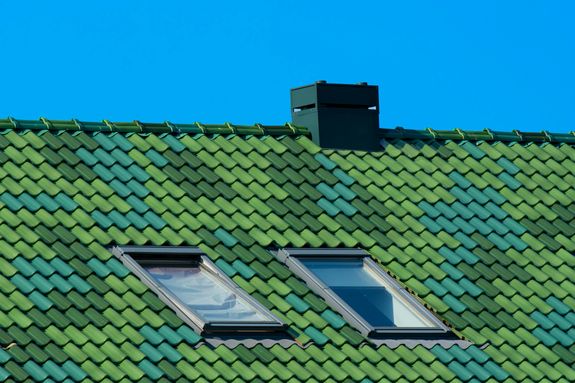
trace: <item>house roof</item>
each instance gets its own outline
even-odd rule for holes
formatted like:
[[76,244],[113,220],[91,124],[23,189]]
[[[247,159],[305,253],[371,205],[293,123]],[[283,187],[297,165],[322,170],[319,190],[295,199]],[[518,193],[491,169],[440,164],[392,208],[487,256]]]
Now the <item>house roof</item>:
[[[19,121],[11,119],[0,122],[0,381],[243,381],[502,381],[575,381],[575,344],[575,239],[575,149],[572,135],[503,133],[382,130],[382,151],[368,152],[320,149],[307,137],[305,129],[294,127],[230,126],[60,121]],[[288,325],[288,334],[298,342],[290,345],[252,342],[212,345],[196,334],[108,251],[111,244],[199,246],[226,274]],[[460,341],[429,344],[415,342],[375,343],[368,341],[269,252],[270,247],[361,247],[450,327]]]

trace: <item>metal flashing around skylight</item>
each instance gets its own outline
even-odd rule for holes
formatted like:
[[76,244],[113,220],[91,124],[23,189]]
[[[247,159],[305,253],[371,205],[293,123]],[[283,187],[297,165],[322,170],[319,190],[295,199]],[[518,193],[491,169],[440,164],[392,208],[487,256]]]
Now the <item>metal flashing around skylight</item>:
[[220,333],[253,333],[281,331],[286,325],[262,305],[242,290],[226,275],[219,270],[200,249],[191,247],[128,246],[124,247],[114,246],[110,251],[145,284],[185,322],[202,335]]
[[[368,253],[360,249],[281,249],[276,252],[276,256],[309,285],[311,289],[323,298],[366,337],[375,338],[411,338],[424,339],[451,338],[449,329],[414,297],[410,294],[394,279],[382,270],[380,266],[372,260]],[[384,308],[389,312],[400,312],[393,318],[387,318],[388,324],[383,324],[382,307],[364,309],[358,305],[358,301],[350,298],[356,294],[363,296],[371,295],[381,300],[383,294],[387,305],[395,307],[394,309]],[[338,266],[348,274],[340,276],[328,273],[337,272]],[[353,272],[356,276],[354,284]],[[347,295],[347,300],[341,295]]]

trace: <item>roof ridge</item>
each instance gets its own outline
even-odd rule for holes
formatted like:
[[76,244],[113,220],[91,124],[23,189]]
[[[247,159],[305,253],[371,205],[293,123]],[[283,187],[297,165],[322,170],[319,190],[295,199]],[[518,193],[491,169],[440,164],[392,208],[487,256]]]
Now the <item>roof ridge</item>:
[[8,130],[61,131],[111,132],[128,133],[161,133],[184,134],[224,134],[269,136],[298,135],[309,135],[307,128],[295,126],[290,123],[282,125],[265,125],[257,123],[253,125],[235,125],[227,122],[223,124],[204,124],[197,122],[190,124],[177,124],[167,121],[160,123],[147,123],[136,120],[129,122],[112,122],[106,119],[99,122],[86,122],[75,119],[67,120],[49,120],[43,117],[37,120],[20,120],[9,117],[0,121],[0,130]]
[[397,127],[393,129],[383,128],[379,131],[380,138],[385,138],[439,140],[483,141],[527,142],[543,142],[564,143],[575,144],[575,132],[563,133],[553,133],[544,130],[540,132],[524,132],[517,130],[513,130],[509,132],[493,131],[487,128],[479,131],[463,130],[458,128],[451,130],[436,130],[429,128],[424,130],[406,129],[402,127]]
[[[148,123],[135,120],[131,122],[112,122],[105,119],[100,122],[88,122],[75,119],[67,120],[51,120],[41,117],[37,120],[22,120],[10,117],[0,120],[0,130],[12,130],[23,131],[27,130],[42,131],[75,131],[98,132],[141,133],[203,134],[274,136],[293,135],[309,135],[309,130],[304,127],[294,125],[288,122],[283,125],[265,125],[258,123],[251,125],[237,125],[227,122],[223,124],[204,124],[197,122],[190,124],[178,124],[167,121],[159,123]],[[575,130],[568,133],[554,133],[544,130],[540,132],[523,132],[518,130],[506,131],[494,131],[486,129],[476,131],[459,129],[447,130],[437,130],[430,128],[420,130],[416,129],[406,129],[402,127],[394,128],[381,128],[379,132],[380,138],[389,139],[476,141],[531,142],[546,142],[575,144]]]

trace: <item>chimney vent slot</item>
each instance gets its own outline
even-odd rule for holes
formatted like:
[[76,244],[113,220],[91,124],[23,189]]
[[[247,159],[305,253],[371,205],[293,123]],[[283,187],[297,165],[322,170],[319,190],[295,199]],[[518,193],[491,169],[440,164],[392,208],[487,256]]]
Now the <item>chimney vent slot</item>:
[[308,105],[304,105],[296,107],[293,108],[293,112],[295,113],[302,112],[300,111],[316,108],[316,104],[306,104]]

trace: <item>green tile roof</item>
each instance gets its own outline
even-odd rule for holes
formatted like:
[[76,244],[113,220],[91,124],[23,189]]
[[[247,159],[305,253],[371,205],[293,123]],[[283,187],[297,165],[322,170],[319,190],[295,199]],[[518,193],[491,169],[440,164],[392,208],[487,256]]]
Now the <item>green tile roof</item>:
[[[0,381],[290,381],[565,381],[575,381],[575,240],[575,138],[573,134],[387,130],[381,129],[382,151],[371,153],[321,149],[310,141],[306,130],[288,125],[281,127],[220,125],[123,123],[0,119],[0,345],[11,348],[0,349]],[[112,244],[199,246],[234,281],[288,324],[289,332],[299,344],[208,345],[105,249]],[[361,247],[469,343],[442,342],[433,346],[419,342],[371,344],[266,250],[272,247]]]

